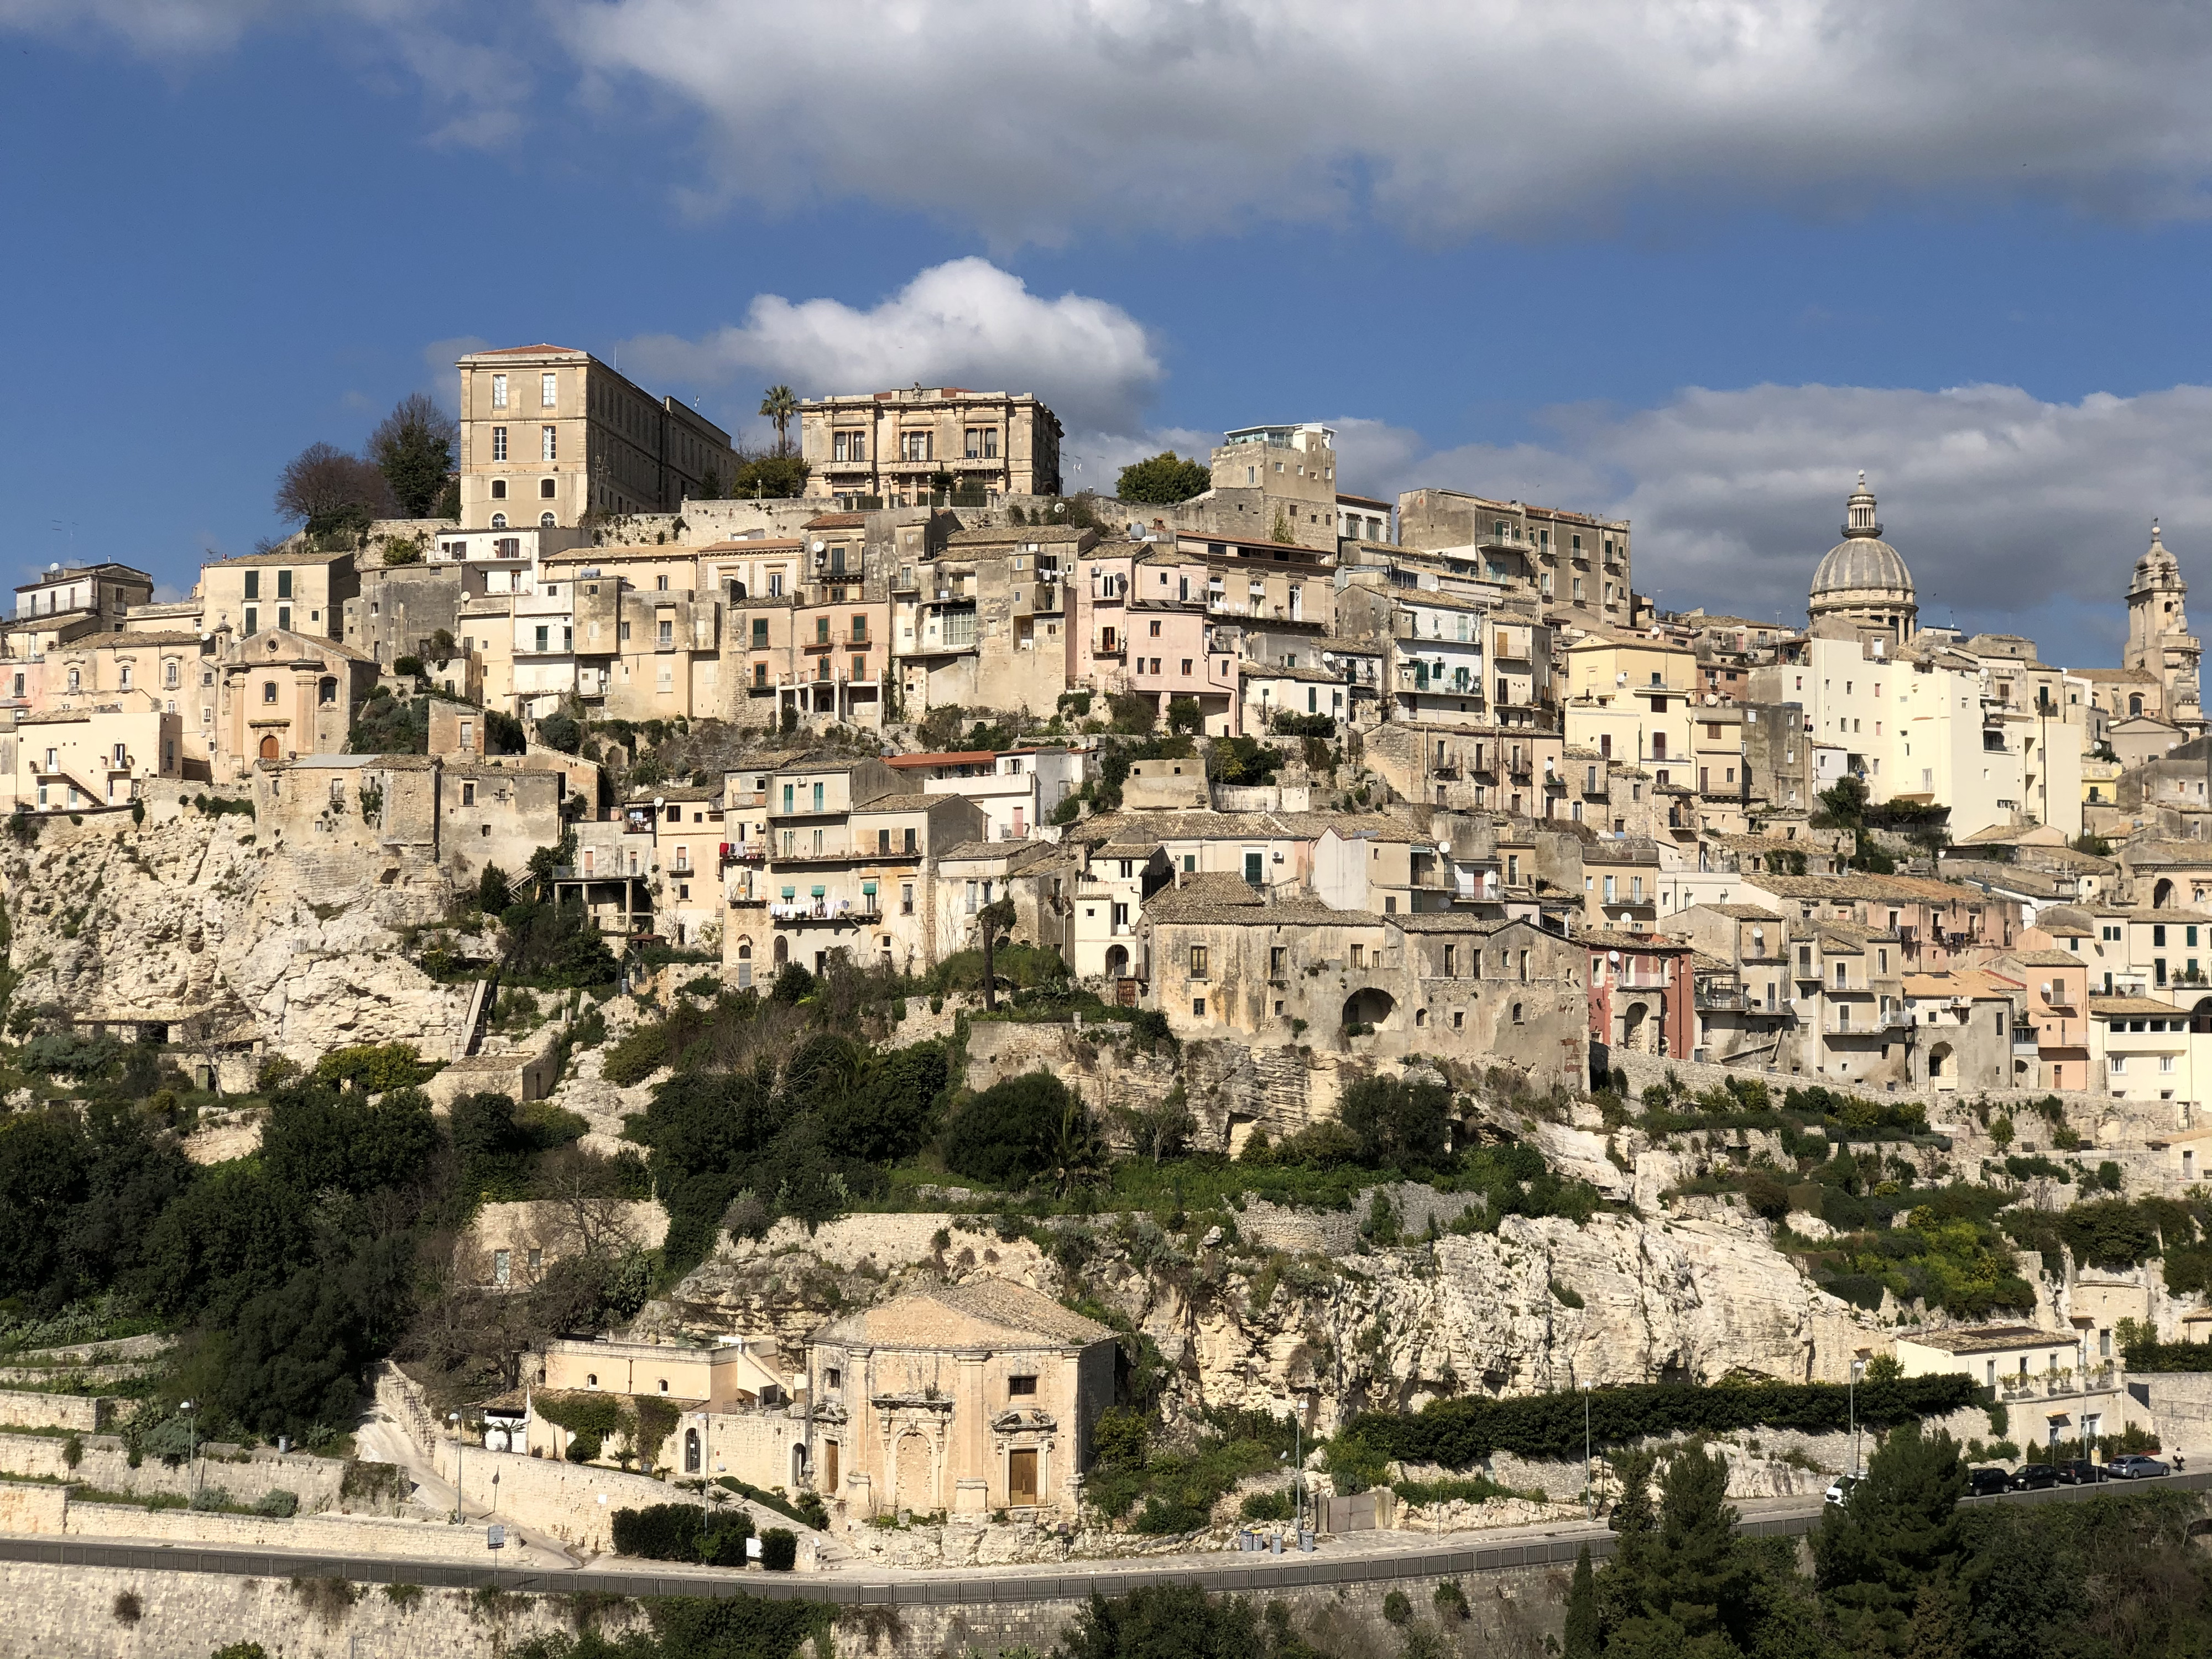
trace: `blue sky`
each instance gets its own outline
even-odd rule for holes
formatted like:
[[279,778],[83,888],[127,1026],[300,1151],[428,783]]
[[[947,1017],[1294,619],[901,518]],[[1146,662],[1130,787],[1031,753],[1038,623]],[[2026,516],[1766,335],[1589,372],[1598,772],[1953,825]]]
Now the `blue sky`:
[[855,0],[831,39],[814,10],[672,0],[543,0],[510,10],[380,0],[280,7],[257,0],[0,0],[0,200],[12,396],[0,402],[0,536],[17,580],[52,558],[118,557],[185,586],[204,548],[235,552],[271,531],[274,474],[309,441],[356,445],[395,398],[421,386],[451,399],[455,343],[552,341],[590,348],[743,431],[767,380],[821,393],[921,379],[1037,390],[1061,412],[1091,482],[1133,456],[1258,420],[1326,419],[1343,427],[1346,484],[1379,494],[1431,483],[1632,517],[1640,586],[1671,605],[1795,614],[1858,466],[1868,468],[1929,619],[2034,633],[2054,661],[2116,660],[2125,576],[2156,514],[2192,582],[2212,581],[2205,193],[2212,117],[2199,96],[2212,28],[2161,7],[1809,5],[1737,0],[1692,8],[1592,3],[1538,15],[1502,4],[1147,0],[951,7]]

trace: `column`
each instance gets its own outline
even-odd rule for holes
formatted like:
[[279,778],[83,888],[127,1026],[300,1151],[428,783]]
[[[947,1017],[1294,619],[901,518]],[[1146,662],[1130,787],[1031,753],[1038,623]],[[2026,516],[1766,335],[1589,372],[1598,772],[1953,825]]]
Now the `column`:
[[989,1508],[990,1471],[986,1421],[984,1355],[957,1355],[953,1418],[950,1428],[947,1469],[952,1479],[951,1508],[955,1513],[982,1513]]

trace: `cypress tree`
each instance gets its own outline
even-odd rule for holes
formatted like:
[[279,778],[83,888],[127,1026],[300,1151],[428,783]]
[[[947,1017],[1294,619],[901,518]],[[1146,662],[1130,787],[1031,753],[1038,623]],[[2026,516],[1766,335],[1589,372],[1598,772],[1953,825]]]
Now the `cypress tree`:
[[1595,1577],[1589,1549],[1586,1542],[1578,1552],[1568,1595],[1564,1636],[1564,1659],[1600,1659],[1601,1637]]

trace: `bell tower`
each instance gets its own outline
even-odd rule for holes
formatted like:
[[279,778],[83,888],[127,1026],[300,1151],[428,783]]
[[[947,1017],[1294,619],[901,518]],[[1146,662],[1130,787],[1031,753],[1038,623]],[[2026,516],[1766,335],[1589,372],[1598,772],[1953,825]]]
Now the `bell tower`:
[[2185,613],[2186,586],[2173,555],[2163,546],[2159,524],[2154,521],[2150,547],[2136,565],[2128,594],[2129,636],[2122,666],[2156,674],[2164,687],[2166,719],[2194,733],[2205,726],[2200,693],[2201,642],[2190,632]]

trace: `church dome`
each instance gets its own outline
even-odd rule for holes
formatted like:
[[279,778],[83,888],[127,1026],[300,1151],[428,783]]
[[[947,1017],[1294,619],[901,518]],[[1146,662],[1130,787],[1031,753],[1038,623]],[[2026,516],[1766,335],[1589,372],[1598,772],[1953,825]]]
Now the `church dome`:
[[1816,568],[1810,588],[1810,607],[1814,614],[1875,605],[1913,605],[1917,596],[1911,574],[1898,550],[1881,538],[1881,526],[1875,518],[1875,500],[1861,473],[1858,488],[1849,499],[1843,540],[1827,552]]
[[2163,546],[2159,523],[2154,519],[2148,550],[2136,562],[2131,592],[2175,585],[2179,578],[2178,559]]

